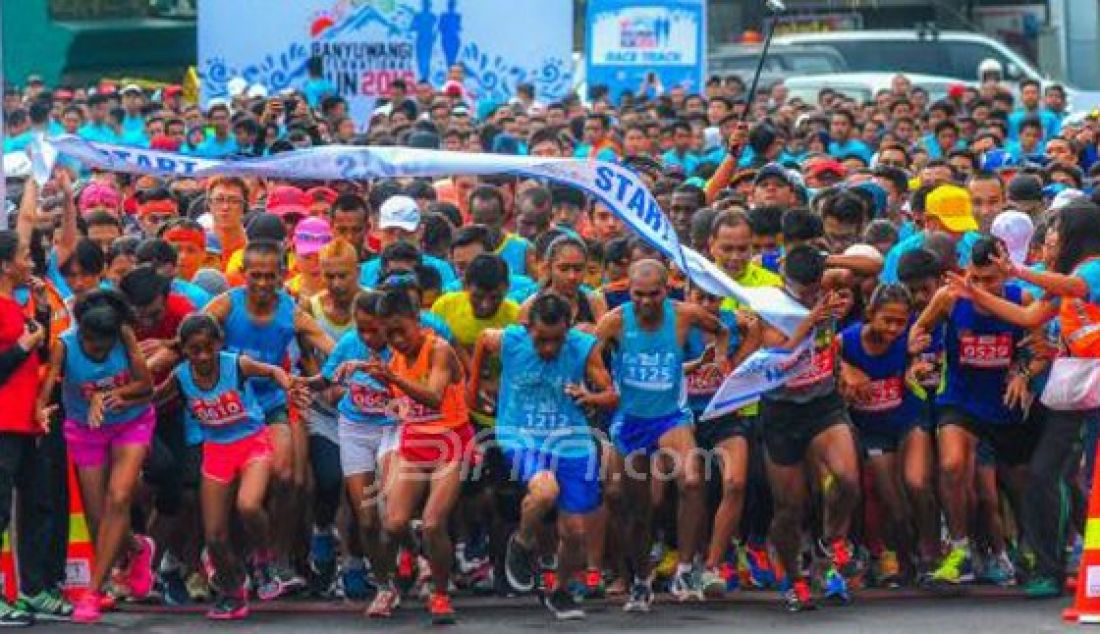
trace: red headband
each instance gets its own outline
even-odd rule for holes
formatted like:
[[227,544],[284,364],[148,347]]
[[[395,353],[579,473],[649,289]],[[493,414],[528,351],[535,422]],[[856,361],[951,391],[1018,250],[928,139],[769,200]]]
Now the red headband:
[[206,246],[206,237],[204,232],[200,230],[180,227],[174,227],[163,234],[164,240],[170,243],[182,242],[183,243],[190,243],[196,246],[200,249],[205,250]]
[[139,205],[138,210],[140,215],[146,215],[152,213],[160,213],[175,214],[177,211],[177,204],[172,200],[166,198],[161,200],[155,200]]

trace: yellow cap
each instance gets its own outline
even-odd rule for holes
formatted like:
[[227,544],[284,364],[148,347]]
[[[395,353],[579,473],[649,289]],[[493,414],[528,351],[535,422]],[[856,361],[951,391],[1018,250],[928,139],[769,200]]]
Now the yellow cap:
[[959,233],[979,230],[979,226],[972,214],[972,203],[970,195],[966,189],[952,185],[941,185],[928,194],[925,205],[926,216],[936,217],[948,231]]

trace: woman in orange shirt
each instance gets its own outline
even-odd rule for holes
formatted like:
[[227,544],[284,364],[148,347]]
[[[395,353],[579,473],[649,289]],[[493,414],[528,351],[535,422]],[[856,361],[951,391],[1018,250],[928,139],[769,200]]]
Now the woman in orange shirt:
[[[375,379],[394,389],[397,395],[394,414],[400,424],[398,450],[389,480],[384,486],[385,504],[384,526],[389,538],[399,542],[407,538],[409,523],[427,492],[422,514],[423,535],[434,584],[429,610],[434,623],[453,623],[454,614],[447,591],[453,551],[447,528],[448,518],[459,496],[463,461],[471,444],[472,434],[464,396],[465,374],[457,355],[450,345],[420,324],[419,309],[405,292],[391,289],[382,297],[379,309],[388,342],[395,355],[388,365],[378,361],[368,362],[365,368]],[[377,562],[375,572],[380,584],[387,584],[392,570],[380,570],[379,564],[390,566],[393,562]]]

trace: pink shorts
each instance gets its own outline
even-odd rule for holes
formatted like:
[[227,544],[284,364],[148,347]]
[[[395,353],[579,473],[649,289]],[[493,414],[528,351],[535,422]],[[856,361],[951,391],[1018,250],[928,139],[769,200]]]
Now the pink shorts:
[[203,477],[222,484],[231,484],[244,469],[253,462],[272,459],[274,452],[273,445],[270,439],[270,428],[265,427],[254,434],[233,442],[223,444],[206,442],[203,445],[202,472]]
[[107,463],[112,447],[124,445],[135,445],[148,447],[152,439],[156,422],[155,409],[150,407],[135,419],[126,422],[101,426],[94,429],[69,418],[64,422],[63,431],[71,459],[76,467],[83,468],[99,467]]

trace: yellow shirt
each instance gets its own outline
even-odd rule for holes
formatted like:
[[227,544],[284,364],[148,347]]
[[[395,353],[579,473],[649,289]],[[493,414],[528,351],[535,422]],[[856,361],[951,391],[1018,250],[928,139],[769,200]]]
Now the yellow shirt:
[[[782,280],[780,276],[757,264],[748,262],[740,276],[733,280],[746,288],[768,287],[782,287]],[[721,305],[721,309],[733,311],[744,309],[748,307],[732,298],[726,298]]]
[[513,300],[505,299],[496,313],[487,319],[481,319],[474,316],[472,304],[466,291],[457,291],[443,294],[433,305],[431,311],[446,322],[459,345],[468,350],[473,348],[480,333],[486,329],[498,329],[517,322],[521,306]]

